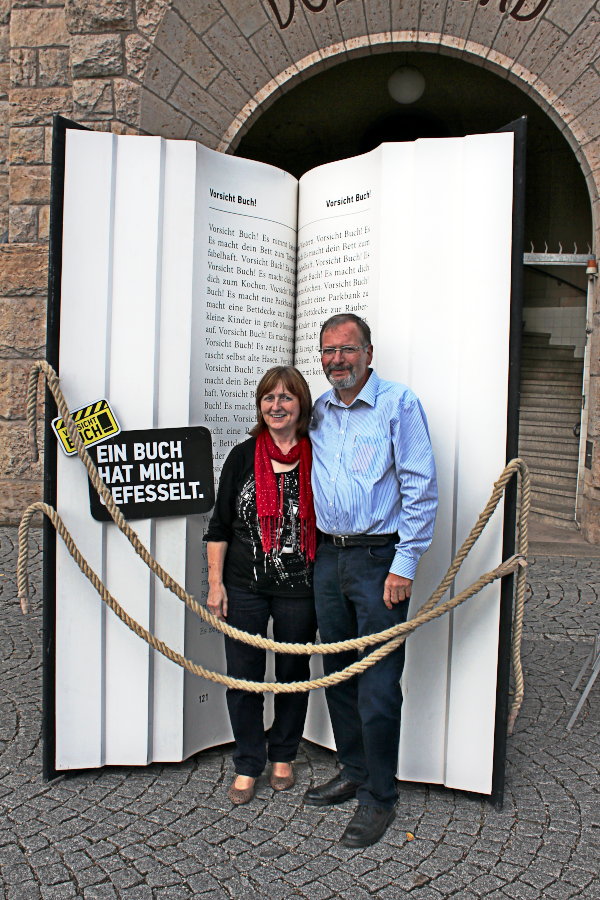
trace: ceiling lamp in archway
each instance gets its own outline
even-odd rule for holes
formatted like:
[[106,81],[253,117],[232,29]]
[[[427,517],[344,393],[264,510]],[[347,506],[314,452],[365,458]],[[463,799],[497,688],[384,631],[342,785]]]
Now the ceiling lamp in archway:
[[419,100],[425,91],[426,83],[425,78],[421,71],[415,67],[411,66],[402,66],[394,71],[388,80],[388,91],[390,95],[396,102],[406,105],[411,104]]

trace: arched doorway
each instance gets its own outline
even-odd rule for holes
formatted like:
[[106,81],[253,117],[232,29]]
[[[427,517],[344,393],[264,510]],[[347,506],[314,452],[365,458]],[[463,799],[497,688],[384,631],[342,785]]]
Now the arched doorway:
[[[592,218],[588,191],[580,165],[562,133],[545,112],[517,86],[486,69],[457,57],[415,51],[362,57],[335,65],[292,88],[254,120],[235,148],[238,155],[270,163],[299,175],[316,165],[361,153],[385,140],[413,140],[419,137],[455,136],[493,131],[524,114],[528,119],[528,137],[525,235],[527,251],[536,252],[535,264],[526,266],[525,277],[520,453],[531,466],[534,488],[533,511],[547,523],[574,527],[578,478],[583,462],[580,446],[582,391],[586,337],[587,279],[582,265],[567,265],[569,258],[587,254],[592,244]],[[423,91],[412,103],[398,103],[391,95],[387,85],[394,72],[407,69],[420,74]],[[550,265],[544,254],[562,255],[563,266]]]

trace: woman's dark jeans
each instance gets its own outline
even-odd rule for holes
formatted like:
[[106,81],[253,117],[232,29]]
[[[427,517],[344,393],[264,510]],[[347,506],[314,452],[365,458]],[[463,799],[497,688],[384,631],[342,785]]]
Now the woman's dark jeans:
[[[269,732],[265,735],[263,719],[263,694],[246,692],[238,689],[227,689],[227,701],[229,714],[236,745],[233,755],[236,774],[257,777],[264,771],[267,759],[272,762],[290,762],[294,760],[303,731],[309,693],[276,694],[274,701],[274,720]],[[250,633],[266,636],[269,617],[273,618],[273,634],[276,641],[295,643],[314,642],[316,633],[316,619],[313,598],[290,598],[249,591],[226,584],[228,599],[227,623]],[[228,676],[263,682],[265,674],[266,653],[259,648],[225,637]],[[275,658],[276,680],[284,683],[310,679],[309,656],[276,653]]]
[[[392,808],[397,798],[395,778],[397,767],[402,697],[399,683],[404,665],[404,644],[359,675],[325,690],[343,776],[361,785],[356,794],[360,804]],[[390,610],[383,603],[383,589],[395,552],[394,540],[386,546],[339,548],[324,542],[318,548],[314,574],[314,586],[320,636],[323,642],[333,642],[379,632],[406,620],[409,602],[405,600]],[[376,647],[368,647],[364,654],[348,651],[323,656],[325,674],[330,674],[349,665]]]

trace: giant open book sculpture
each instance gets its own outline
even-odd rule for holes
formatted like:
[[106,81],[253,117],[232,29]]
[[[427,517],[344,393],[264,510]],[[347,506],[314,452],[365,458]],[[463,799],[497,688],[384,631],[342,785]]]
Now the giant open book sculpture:
[[[511,286],[514,133],[385,145],[363,156],[320,167],[299,180],[274,167],[213,152],[192,142],[66,130],[60,337],[56,352],[63,389],[73,409],[107,396],[124,430],[204,425],[211,430],[216,474],[231,445],[242,439],[253,421],[253,389],[269,365],[294,361],[308,378],[314,397],[327,389],[317,353],[320,324],[331,314],[351,309],[370,321],[375,349],[374,365],[381,376],[407,383],[419,396],[427,413],[438,467],[440,506],[433,546],[420,563],[412,611],[430,595],[474,521],[506,459]],[[56,546],[55,770],[183,759],[196,751],[231,739],[222,689],[190,676],[143,644],[104,608],[62,547]],[[423,628],[408,640],[398,777],[489,793],[492,787],[501,586],[496,583],[454,613]],[[86,476],[78,460],[58,455],[56,473],[57,506],[83,553],[128,611],[177,650],[224,672],[221,639],[156,582],[113,525],[95,521],[90,515]],[[135,529],[160,562],[199,599],[205,595],[204,516],[139,520]],[[456,591],[501,560],[503,515],[500,509],[456,580]],[[324,697],[312,695],[306,737],[331,746]]]

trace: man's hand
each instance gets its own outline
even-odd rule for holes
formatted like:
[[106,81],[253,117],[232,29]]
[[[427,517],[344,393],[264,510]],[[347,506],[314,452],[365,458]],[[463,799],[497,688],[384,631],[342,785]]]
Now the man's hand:
[[398,603],[410,598],[412,589],[412,580],[389,572],[385,582],[383,599],[384,603],[388,609],[392,609]]

